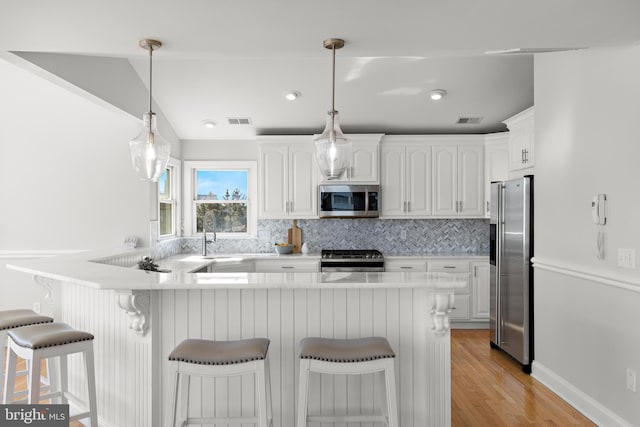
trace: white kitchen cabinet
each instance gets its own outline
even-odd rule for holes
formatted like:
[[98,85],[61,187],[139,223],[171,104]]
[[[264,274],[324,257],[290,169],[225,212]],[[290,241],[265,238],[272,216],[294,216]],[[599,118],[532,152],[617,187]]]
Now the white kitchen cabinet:
[[338,180],[322,181],[326,183],[346,182],[359,183],[379,183],[379,147],[382,134],[365,134],[359,135],[345,135],[352,143],[352,152],[350,166],[342,177]]
[[423,272],[427,271],[427,262],[426,258],[421,258],[417,257],[415,258],[397,259],[393,259],[385,258],[384,264],[385,272]]
[[481,262],[470,262],[472,275],[471,280],[471,291],[473,299],[471,318],[475,319],[484,320],[489,320],[490,288],[490,271],[489,264],[486,260]]
[[485,147],[484,160],[485,184],[484,192],[485,200],[485,216],[488,218],[490,214],[490,205],[491,199],[490,184],[494,181],[503,181],[509,179],[509,132],[504,132],[485,136]]
[[[509,167],[510,171],[519,171],[523,169],[529,169],[534,167],[534,107],[531,107],[504,121],[509,130],[509,144],[510,156]],[[531,174],[529,170],[523,174]]]
[[318,272],[320,264],[319,260],[315,259],[285,258],[284,256],[273,259],[255,260],[255,272],[262,273],[285,272],[283,273],[292,272]]
[[431,145],[423,141],[417,142],[421,138],[407,137],[387,137],[381,146],[381,208],[383,217],[425,217],[431,215]]
[[[261,218],[317,218],[317,170],[313,143],[309,137],[278,137],[276,138],[261,138],[260,185],[259,213]],[[288,142],[270,143],[275,140]]]
[[489,261],[462,257],[438,260],[428,259],[427,271],[435,273],[442,272],[451,272],[460,273],[468,285],[455,290],[454,301],[454,309],[451,314],[453,327],[474,328],[483,328],[488,326],[487,322],[489,318]]
[[461,216],[476,217],[484,215],[484,164],[483,157],[484,151],[482,143],[471,143],[462,145],[449,144],[445,145],[433,145],[432,150],[433,194],[433,216]]

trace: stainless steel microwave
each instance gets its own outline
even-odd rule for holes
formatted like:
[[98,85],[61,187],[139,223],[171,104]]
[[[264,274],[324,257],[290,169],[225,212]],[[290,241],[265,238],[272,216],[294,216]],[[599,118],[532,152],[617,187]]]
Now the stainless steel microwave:
[[319,185],[319,214],[320,218],[338,218],[342,217],[355,218],[377,218],[379,215],[379,208],[380,192],[379,185]]

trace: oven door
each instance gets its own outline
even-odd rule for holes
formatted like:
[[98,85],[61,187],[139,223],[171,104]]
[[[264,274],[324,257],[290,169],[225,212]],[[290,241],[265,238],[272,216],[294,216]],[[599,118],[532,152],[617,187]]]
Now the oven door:
[[354,260],[356,261],[321,261],[321,272],[384,272],[384,261],[365,262]]

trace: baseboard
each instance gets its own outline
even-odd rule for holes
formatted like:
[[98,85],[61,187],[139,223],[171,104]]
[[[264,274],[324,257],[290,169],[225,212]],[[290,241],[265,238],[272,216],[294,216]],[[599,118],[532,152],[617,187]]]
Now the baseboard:
[[560,376],[537,361],[533,361],[531,376],[540,382],[592,421],[598,425],[605,426],[609,426],[632,427],[632,424],[623,419],[614,413],[594,399],[577,388]]
[[486,322],[480,321],[481,322],[475,321],[451,321],[450,325],[451,329],[489,329],[489,323],[487,320]]

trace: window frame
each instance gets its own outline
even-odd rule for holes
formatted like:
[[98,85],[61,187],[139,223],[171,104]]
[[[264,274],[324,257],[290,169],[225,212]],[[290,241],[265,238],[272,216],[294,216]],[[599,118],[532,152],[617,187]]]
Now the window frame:
[[[181,195],[181,187],[180,182],[182,178],[181,161],[170,157],[167,163],[166,169],[171,169],[170,188],[171,199],[160,199],[160,189],[158,183],[157,194],[157,209],[158,231],[159,239],[169,239],[178,237],[180,235],[181,213],[180,205]],[[168,204],[172,204],[172,234],[161,234],[160,219],[160,207],[162,203]]]
[[258,172],[257,161],[204,160],[192,161],[184,161],[183,176],[184,188],[183,197],[184,201],[183,205],[184,209],[184,235],[195,236],[202,236],[202,232],[196,232],[197,195],[195,194],[196,186],[196,172],[199,170],[221,170],[219,171],[245,170],[248,172],[247,183],[247,229],[246,233],[230,233],[216,232],[218,238],[227,239],[257,238],[258,198],[257,174]]

